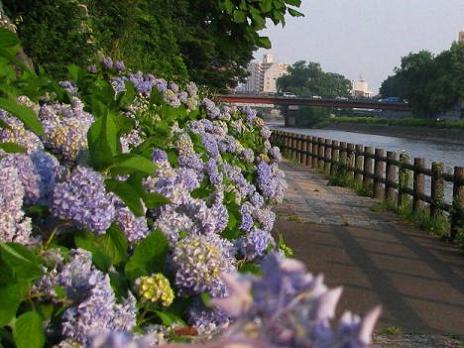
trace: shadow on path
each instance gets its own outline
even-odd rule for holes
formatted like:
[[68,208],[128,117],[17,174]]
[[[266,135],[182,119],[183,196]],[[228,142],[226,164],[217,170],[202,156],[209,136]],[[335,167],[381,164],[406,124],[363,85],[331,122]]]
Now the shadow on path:
[[330,286],[343,285],[344,292],[339,309],[347,308],[357,313],[364,313],[377,304],[381,304],[384,310],[379,327],[399,327],[405,332],[464,335],[464,256],[462,252],[407,223],[401,222],[397,216],[389,213],[373,212],[369,209],[374,203],[370,198],[356,196],[350,189],[327,186],[326,181],[318,174],[300,165],[285,162],[282,166],[286,173],[289,186],[284,203],[277,207],[278,218],[275,229],[275,233],[282,233],[286,242],[294,251],[296,257],[305,262],[312,273],[324,273]]

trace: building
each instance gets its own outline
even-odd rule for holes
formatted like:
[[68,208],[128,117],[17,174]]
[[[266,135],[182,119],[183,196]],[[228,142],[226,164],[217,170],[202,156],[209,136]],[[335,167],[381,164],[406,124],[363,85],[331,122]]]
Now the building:
[[463,43],[464,43],[464,30],[460,30],[462,31],[459,31],[458,36],[458,42]]
[[360,78],[359,80],[353,80],[352,83],[352,88],[351,93],[354,98],[370,98],[374,96],[374,92],[370,91],[369,92],[368,83],[366,80],[361,77]]
[[238,86],[236,90],[239,92],[263,94],[273,93],[277,93],[277,87],[276,85],[277,79],[287,73],[288,65],[274,62],[271,54],[265,54],[261,62],[252,61],[248,66],[249,77],[248,75],[246,82]]

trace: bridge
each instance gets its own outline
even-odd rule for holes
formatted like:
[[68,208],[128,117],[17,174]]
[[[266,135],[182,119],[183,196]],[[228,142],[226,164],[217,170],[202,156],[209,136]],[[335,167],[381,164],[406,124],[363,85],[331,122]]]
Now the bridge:
[[297,97],[264,96],[254,95],[220,95],[216,98],[220,101],[229,103],[250,104],[260,104],[262,105],[269,104],[281,106],[303,106],[326,107],[331,107],[345,109],[351,109],[355,108],[364,109],[373,109],[397,111],[411,111],[411,109],[407,103],[387,102],[383,102],[368,100],[357,100],[349,99],[345,100],[341,99],[325,98]]
[[412,110],[407,103],[391,102],[384,102],[369,100],[323,98],[299,97],[265,96],[257,95],[218,95],[215,100],[228,103],[242,105],[251,105],[260,106],[269,105],[280,106],[285,119],[285,126],[294,126],[296,122],[295,110],[300,106],[325,107],[343,109],[356,109],[377,110],[397,112],[411,112]]

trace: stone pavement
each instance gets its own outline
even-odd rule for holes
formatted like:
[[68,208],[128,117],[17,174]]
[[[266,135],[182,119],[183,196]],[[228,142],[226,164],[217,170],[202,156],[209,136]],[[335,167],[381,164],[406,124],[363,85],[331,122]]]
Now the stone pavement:
[[[283,162],[282,167],[286,173],[288,185],[285,201],[276,208],[278,217],[274,232],[282,234],[286,242],[295,251],[295,257],[305,262],[311,273],[325,273],[329,286],[343,286],[344,292],[338,308],[347,308],[360,315],[380,303],[383,307],[383,314],[377,330],[398,328],[405,333],[423,333],[429,335],[464,335],[464,255],[462,251],[423,232],[410,223],[403,222],[392,213],[370,211],[375,201],[369,198],[358,196],[349,189],[327,186],[327,181],[319,174],[298,164]],[[462,345],[438,345],[453,347]],[[402,345],[387,345],[391,347]]]

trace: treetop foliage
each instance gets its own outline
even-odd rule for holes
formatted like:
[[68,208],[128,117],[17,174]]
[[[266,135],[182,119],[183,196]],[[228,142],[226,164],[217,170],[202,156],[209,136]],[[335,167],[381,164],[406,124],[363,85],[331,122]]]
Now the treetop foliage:
[[464,44],[455,42],[451,48],[436,55],[424,50],[417,53],[412,53],[402,58],[400,66],[395,68],[393,75],[388,77],[382,84],[380,91],[380,96],[385,97],[394,96],[403,99],[407,99],[418,117],[433,118],[439,114],[447,111],[456,106],[462,100],[464,92]]
[[277,80],[277,85],[279,90],[292,92],[301,96],[313,96],[315,95],[328,98],[343,97],[349,97],[351,85],[350,81],[344,76],[340,74],[323,71],[319,63],[311,62],[305,63],[307,62],[301,59],[288,68],[288,74],[283,76]]
[[204,1],[182,0],[176,1],[146,0],[3,0],[5,12],[18,24],[18,33],[26,52],[36,64],[42,66],[55,77],[64,77],[67,64],[76,64],[82,67],[98,57],[108,55],[125,61],[127,67],[134,70],[152,71],[161,77],[186,81],[190,79],[200,84],[220,89],[233,86],[247,75],[246,66],[251,59],[253,51],[259,47],[270,48],[270,40],[266,37],[260,36],[258,32],[266,27],[267,19],[276,24],[285,24],[285,16],[303,16],[297,10],[302,0],[208,0]]

